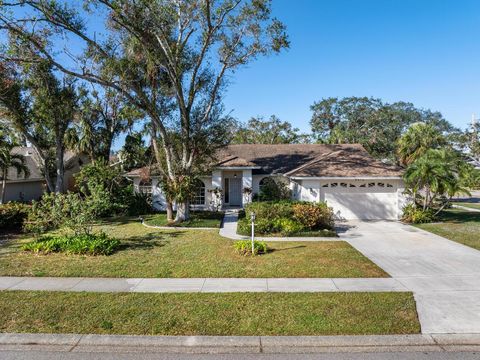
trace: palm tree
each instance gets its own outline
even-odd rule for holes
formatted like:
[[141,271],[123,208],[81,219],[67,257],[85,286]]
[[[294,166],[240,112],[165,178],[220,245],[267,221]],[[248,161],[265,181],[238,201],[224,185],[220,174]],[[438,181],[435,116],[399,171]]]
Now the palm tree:
[[24,156],[20,154],[12,154],[12,150],[14,146],[14,143],[10,141],[9,137],[4,133],[0,132],[0,173],[2,184],[2,188],[0,198],[0,204],[4,204],[6,189],[6,182],[8,179],[8,173],[10,168],[15,168],[18,177],[23,173],[25,177],[28,177],[30,174],[28,167],[26,165],[26,160]]
[[431,208],[440,197],[447,198],[437,212],[438,213],[449,203],[453,197],[459,194],[469,194],[468,190],[464,185],[464,179],[468,175],[470,167],[461,158],[458,154],[451,150],[439,149],[430,149],[422,156],[409,165],[405,173],[404,177],[407,187],[410,189],[416,201],[418,194],[422,200],[424,212],[427,208]]
[[409,165],[426,153],[430,149],[438,148],[446,144],[446,140],[440,131],[431,124],[428,124],[419,122],[411,125],[398,141],[397,154],[400,164],[407,166]]

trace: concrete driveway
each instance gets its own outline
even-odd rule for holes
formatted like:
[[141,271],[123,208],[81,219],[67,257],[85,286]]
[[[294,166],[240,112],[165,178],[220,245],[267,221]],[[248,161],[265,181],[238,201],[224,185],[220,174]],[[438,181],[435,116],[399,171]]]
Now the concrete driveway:
[[416,228],[396,222],[382,221],[349,221],[341,225],[340,237],[348,242],[414,293],[423,333],[480,333],[480,251],[468,247]]

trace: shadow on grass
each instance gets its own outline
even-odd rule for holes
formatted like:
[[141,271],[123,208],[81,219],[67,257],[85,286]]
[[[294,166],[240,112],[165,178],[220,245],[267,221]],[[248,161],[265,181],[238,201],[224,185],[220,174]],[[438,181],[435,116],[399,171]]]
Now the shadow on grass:
[[151,249],[166,246],[171,241],[168,239],[177,237],[183,232],[179,231],[170,231],[164,234],[156,232],[150,232],[145,234],[139,235],[135,235],[127,237],[121,240],[121,244],[118,251],[127,250],[140,250]]
[[294,246],[286,248],[277,249],[267,248],[267,254],[271,253],[284,251],[293,250],[295,249],[306,248],[306,245],[296,245],[298,246]]
[[461,210],[451,209],[442,212],[438,215],[438,221],[455,223],[459,224],[469,222],[478,222],[480,225],[480,213],[476,212],[472,212]]

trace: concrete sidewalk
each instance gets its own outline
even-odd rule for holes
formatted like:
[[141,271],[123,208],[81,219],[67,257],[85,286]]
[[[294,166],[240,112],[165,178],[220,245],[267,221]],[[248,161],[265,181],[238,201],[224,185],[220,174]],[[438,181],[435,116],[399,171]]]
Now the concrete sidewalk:
[[131,352],[200,353],[221,353],[225,354],[242,353],[336,353],[344,352],[348,353],[367,352],[390,352],[395,351],[410,352],[476,351],[480,350],[480,335],[471,334],[459,335],[442,335],[438,334],[420,335],[378,335],[356,336],[147,336],[76,334],[8,334],[0,334],[0,351],[13,350],[83,352],[114,352],[118,353]]
[[393,291],[398,292],[409,291],[399,280],[388,278],[261,278],[123,278],[64,278],[42,277],[0,277],[0,290],[66,291],[77,292],[134,292],[157,293],[195,292],[210,293],[237,292],[378,292]]

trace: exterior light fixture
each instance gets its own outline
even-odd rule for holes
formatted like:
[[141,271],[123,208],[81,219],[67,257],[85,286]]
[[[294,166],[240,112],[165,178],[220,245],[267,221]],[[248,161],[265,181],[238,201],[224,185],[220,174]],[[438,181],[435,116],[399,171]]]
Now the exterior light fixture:
[[235,172],[234,174],[234,178],[237,178],[237,174]]

